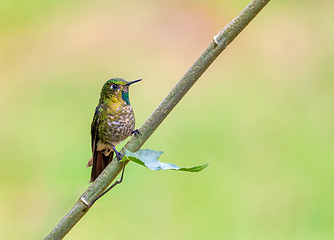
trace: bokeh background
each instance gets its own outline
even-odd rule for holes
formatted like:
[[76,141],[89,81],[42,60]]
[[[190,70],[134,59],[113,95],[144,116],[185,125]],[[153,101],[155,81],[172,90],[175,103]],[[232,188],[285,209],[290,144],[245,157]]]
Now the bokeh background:
[[[200,173],[185,173],[172,171],[154,172],[132,163],[127,166],[124,182],[100,200],[68,234],[65,239],[233,239],[237,240],[284,239],[333,239],[334,235],[334,148],[334,82],[334,41],[332,1],[281,1],[271,2],[219,57],[146,143],[143,148],[166,151],[160,160],[188,167],[209,162],[209,167]],[[0,160],[0,239],[43,239],[66,214],[89,185],[90,170],[84,166],[91,155],[90,142],[90,125],[102,85],[109,78],[122,77],[128,80],[143,78],[142,83],[132,86],[130,96],[139,128],[219,31],[248,4],[249,0],[207,1],[111,1],[99,0],[43,1],[1,0],[0,5]]]

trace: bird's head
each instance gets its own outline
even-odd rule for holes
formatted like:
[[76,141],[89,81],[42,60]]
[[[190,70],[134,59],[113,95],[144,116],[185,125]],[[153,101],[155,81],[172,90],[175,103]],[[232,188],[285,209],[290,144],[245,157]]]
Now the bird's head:
[[119,103],[123,102],[127,105],[130,105],[129,96],[129,86],[134,83],[141,81],[143,79],[140,79],[129,82],[121,78],[112,78],[114,79],[109,79],[104,85],[102,88],[100,98],[100,103],[107,101],[110,102]]

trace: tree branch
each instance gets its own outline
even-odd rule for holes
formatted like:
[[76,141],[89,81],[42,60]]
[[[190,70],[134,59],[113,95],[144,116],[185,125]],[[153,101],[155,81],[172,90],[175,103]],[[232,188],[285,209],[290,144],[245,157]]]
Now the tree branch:
[[[124,147],[132,152],[139,150],[140,148],[157,128],[188,91],[217,57],[253,19],[270,0],[253,0],[240,14],[227,25],[214,37],[213,41],[205,50],[176,85],[152,114],[143,125],[140,129],[142,134],[139,138],[135,136],[130,139]],[[100,175],[88,188],[82,195],[75,205],[71,210],[60,222],[45,239],[49,240],[62,239],[85,214],[89,210],[91,202],[105,190],[122,170],[123,164],[118,162],[119,161],[115,158]]]

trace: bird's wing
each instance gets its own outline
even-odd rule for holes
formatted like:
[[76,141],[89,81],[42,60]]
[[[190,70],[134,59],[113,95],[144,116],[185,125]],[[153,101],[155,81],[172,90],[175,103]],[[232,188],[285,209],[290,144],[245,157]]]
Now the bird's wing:
[[97,177],[97,164],[98,152],[96,151],[97,147],[97,144],[99,140],[98,128],[100,123],[100,116],[101,110],[102,110],[100,106],[97,106],[95,110],[95,112],[91,126],[91,138],[92,156],[92,165],[91,177],[90,182],[93,182]]
[[104,155],[101,151],[97,151],[97,143],[99,142],[100,138],[99,139],[98,129],[101,122],[101,115],[102,107],[98,106],[95,111],[94,117],[91,126],[91,139],[93,159],[93,163],[90,182],[93,182],[100,174],[113,158],[113,152],[112,152],[107,156]]
[[96,148],[96,146],[99,140],[98,131],[98,127],[100,123],[100,114],[102,110],[103,109],[99,106],[97,106],[95,110],[95,112],[92,124],[91,125],[91,144],[93,155]]

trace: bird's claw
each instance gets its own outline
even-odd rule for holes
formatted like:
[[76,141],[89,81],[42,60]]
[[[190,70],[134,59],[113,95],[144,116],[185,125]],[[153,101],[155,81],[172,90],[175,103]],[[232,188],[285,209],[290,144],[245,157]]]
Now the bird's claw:
[[118,160],[121,160],[124,156],[125,155],[117,151],[115,151],[116,156]]
[[139,129],[136,129],[132,131],[131,134],[133,134],[138,137],[142,135],[142,134]]

